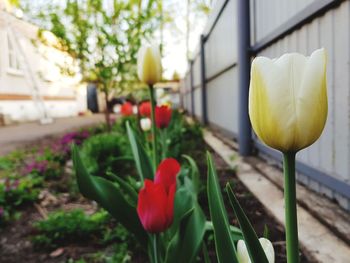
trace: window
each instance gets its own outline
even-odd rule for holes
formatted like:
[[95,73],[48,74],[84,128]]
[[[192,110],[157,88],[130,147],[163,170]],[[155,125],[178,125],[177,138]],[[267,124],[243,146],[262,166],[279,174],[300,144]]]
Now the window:
[[13,44],[14,44],[12,40],[8,34],[7,40],[8,48],[8,65],[11,70],[13,70],[20,71],[21,69],[17,54],[15,48]]

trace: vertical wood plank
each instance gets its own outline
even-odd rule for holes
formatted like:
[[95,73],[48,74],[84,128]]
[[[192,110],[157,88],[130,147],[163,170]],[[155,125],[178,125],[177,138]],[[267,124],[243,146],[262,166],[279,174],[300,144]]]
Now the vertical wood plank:
[[[314,19],[308,26],[307,53],[308,57],[315,50],[319,48],[319,36],[318,19]],[[318,141],[309,147],[306,151],[307,152],[309,165],[318,168],[320,164],[320,151],[321,149],[320,144],[320,140],[318,140]]]
[[334,109],[335,105],[334,100],[334,58],[334,53],[333,16],[333,12],[327,12],[324,16],[320,18],[320,46],[325,48],[327,52],[327,78],[328,108],[328,116],[326,125],[322,135],[320,139],[322,147],[320,153],[320,169],[330,174],[334,173],[335,158],[334,137],[334,129],[335,125],[334,120]]
[[[297,38],[298,50],[300,53],[306,55],[307,53],[307,36],[308,30],[307,32],[308,25],[306,25],[299,30],[298,31]],[[307,163],[308,159],[308,154],[307,156],[306,150],[301,150],[297,155],[297,159],[305,163]]]
[[334,98],[335,102],[335,159],[335,168],[340,180],[348,179],[350,158],[349,151],[350,147],[349,142],[349,66],[349,1],[344,1],[341,6],[334,11],[334,25],[333,29],[334,35],[334,63],[334,76],[335,94]]

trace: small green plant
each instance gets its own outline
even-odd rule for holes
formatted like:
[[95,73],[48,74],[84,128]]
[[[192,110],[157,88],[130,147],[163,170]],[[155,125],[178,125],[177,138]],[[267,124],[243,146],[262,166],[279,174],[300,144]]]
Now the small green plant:
[[68,243],[80,242],[84,240],[91,240],[102,235],[106,224],[111,219],[106,211],[100,211],[90,216],[86,215],[83,210],[77,209],[68,212],[64,211],[58,211],[51,213],[47,219],[34,223],[34,227],[38,230],[38,234],[34,236],[32,240],[36,248],[50,248],[59,246]]
[[25,152],[20,150],[15,150],[17,151],[14,151],[9,154],[0,157],[0,178],[7,178],[8,176],[12,176],[17,173],[19,169],[23,164],[25,157]]
[[33,202],[37,199],[39,192],[37,185],[41,185],[42,180],[39,178],[26,177],[18,179],[6,178],[3,184],[0,184],[0,225],[4,224],[11,219],[19,217],[18,209],[29,203]]
[[[81,209],[77,209],[70,211],[58,211],[51,213],[46,220],[37,221],[34,225],[37,232],[32,239],[34,245],[37,249],[44,248],[55,248],[64,245],[75,243],[80,243],[87,241],[103,246],[108,246],[112,243],[115,243],[116,247],[112,250],[116,252],[112,256],[114,257],[118,254],[120,258],[123,258],[128,254],[128,248],[130,246],[136,247],[136,242],[133,236],[121,225],[116,223],[114,219],[104,210],[101,210],[91,215],[86,215]],[[108,262],[106,261],[92,261],[84,257],[89,262]],[[114,261],[118,263],[123,261]]]
[[88,169],[91,174],[104,177],[108,171],[117,171],[121,172],[129,170],[132,164],[132,162],[125,161],[125,157],[131,156],[131,152],[129,144],[125,135],[121,135],[117,133],[112,133],[108,134],[101,134],[93,136],[84,142],[82,149],[82,157]]

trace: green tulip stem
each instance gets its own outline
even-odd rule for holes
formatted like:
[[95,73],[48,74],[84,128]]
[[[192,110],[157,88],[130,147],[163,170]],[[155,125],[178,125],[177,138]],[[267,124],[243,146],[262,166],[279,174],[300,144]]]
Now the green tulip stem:
[[157,234],[154,234],[153,243],[153,247],[154,259],[154,263],[158,263],[158,256],[157,245],[157,241],[158,237],[157,239]]
[[283,165],[284,167],[284,186],[285,208],[285,221],[286,235],[287,257],[287,263],[298,263],[299,261],[298,231],[297,222],[297,213],[296,192],[295,169],[295,152],[291,153],[284,153]]
[[154,172],[156,169],[158,164],[157,147],[157,137],[156,132],[155,113],[155,105],[156,105],[155,101],[154,90],[153,85],[149,85],[149,89],[151,105],[151,111],[152,129],[152,137],[153,155],[153,164]]
[[163,160],[167,157],[168,153],[167,140],[167,128],[165,128],[161,130],[162,140],[162,160]]

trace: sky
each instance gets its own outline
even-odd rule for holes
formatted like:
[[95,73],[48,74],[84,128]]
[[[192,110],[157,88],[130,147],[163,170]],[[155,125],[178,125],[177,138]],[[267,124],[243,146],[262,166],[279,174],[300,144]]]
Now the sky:
[[[164,50],[162,64],[163,62],[164,74],[164,78],[172,78],[174,71],[178,72],[182,78],[186,72],[188,64],[186,53],[186,24],[187,0],[166,0],[164,3],[164,7],[171,12],[174,19],[173,23],[166,25],[164,32]],[[192,5],[192,11],[190,14],[190,27],[191,31],[189,41],[189,52],[191,56],[199,44],[200,35],[206,25],[207,15],[193,11],[194,7]]]

